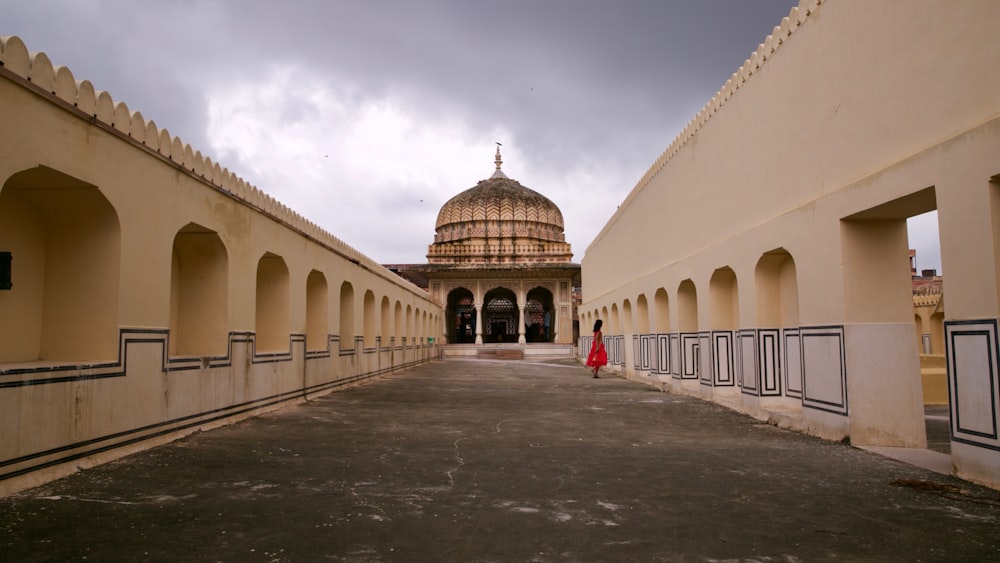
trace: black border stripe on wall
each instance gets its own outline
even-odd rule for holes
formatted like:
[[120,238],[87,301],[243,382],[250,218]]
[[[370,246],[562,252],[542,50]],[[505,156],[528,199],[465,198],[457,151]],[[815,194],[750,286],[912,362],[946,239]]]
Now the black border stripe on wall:
[[[782,357],[784,369],[785,396],[802,399],[802,376],[803,370],[801,354],[801,337],[799,327],[782,329]],[[798,355],[798,360],[794,362],[789,362],[788,353],[793,349]],[[791,366],[794,366],[797,374],[797,381],[793,382]],[[791,337],[795,340],[794,345],[788,344]]]
[[[739,374],[741,390],[743,394],[754,396],[759,395],[759,375],[760,371],[757,356],[757,331],[753,329],[741,329],[738,333],[737,342],[739,343],[740,355],[740,369]],[[748,374],[746,369],[747,363],[744,357],[745,351],[743,348],[745,340],[749,340],[751,348],[753,351],[752,373]]]
[[[846,357],[844,329],[843,325],[827,325],[825,326],[816,326],[800,327],[799,331],[800,337],[800,355],[802,359],[803,371],[803,388],[802,401],[803,407],[832,413],[848,417]],[[839,350],[840,370],[840,401],[835,401],[809,397],[807,384],[809,364],[808,360],[805,356],[805,342],[807,338],[831,338],[836,338]]]
[[[951,440],[956,442],[1000,452],[1000,421],[998,417],[1000,381],[998,381],[998,363],[1000,356],[1000,342],[997,319],[949,321],[944,322],[950,417]],[[962,396],[963,389],[959,383],[967,376],[958,369],[956,341],[968,337],[983,340],[984,344],[979,347],[981,353],[985,355],[988,371],[984,374],[972,374],[986,377],[987,394],[990,402],[990,430],[986,431],[963,427],[962,405],[967,403]],[[969,400],[983,399],[983,393],[976,393]]]

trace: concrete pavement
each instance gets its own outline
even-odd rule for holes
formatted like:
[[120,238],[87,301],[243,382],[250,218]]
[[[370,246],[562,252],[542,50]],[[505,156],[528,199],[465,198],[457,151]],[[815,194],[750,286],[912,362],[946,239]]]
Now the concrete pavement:
[[859,449],[782,430],[708,402],[654,391],[642,384],[608,376],[593,380],[585,367],[555,363],[447,361],[427,364],[240,423],[199,434],[0,500],[0,561],[485,561],[1000,561],[1000,496],[997,492]]

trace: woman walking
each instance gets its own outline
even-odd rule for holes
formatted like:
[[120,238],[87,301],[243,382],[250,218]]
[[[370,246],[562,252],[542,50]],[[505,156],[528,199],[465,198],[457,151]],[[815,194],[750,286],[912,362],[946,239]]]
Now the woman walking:
[[599,378],[598,373],[600,368],[607,364],[607,355],[603,340],[603,336],[601,330],[603,320],[597,319],[594,325],[593,332],[593,343],[587,359],[586,365],[592,368],[593,378]]

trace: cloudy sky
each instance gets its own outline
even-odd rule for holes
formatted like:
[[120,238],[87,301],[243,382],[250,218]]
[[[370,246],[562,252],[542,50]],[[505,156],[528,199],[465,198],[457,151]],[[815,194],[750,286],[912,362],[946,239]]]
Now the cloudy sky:
[[[86,79],[285,204],[381,263],[421,263],[432,240],[437,212],[446,200],[492,174],[495,142],[503,143],[504,172],[554,201],[562,209],[576,262],[610,215],[661,152],[798,1],[794,0],[199,0],[0,0],[0,35],[19,35],[31,51],[45,51],[56,65],[67,65],[78,79]],[[917,242],[919,268],[939,267],[934,232]]]

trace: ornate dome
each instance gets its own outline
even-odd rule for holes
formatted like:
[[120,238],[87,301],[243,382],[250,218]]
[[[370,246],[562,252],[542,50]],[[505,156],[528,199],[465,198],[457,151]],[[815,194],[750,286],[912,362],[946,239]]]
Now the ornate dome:
[[565,243],[564,225],[561,211],[551,200],[506,176],[500,168],[502,162],[498,146],[495,160],[496,170],[491,177],[460,193],[445,203],[438,214],[434,243],[429,248],[428,258],[431,263],[516,263],[569,262],[572,257],[569,245]]
[[477,185],[456,195],[443,205],[439,213],[435,228],[439,235],[447,235],[447,228],[444,233],[441,228],[454,224],[488,221],[521,221],[537,223],[541,226],[558,228],[558,239],[549,240],[564,240],[563,235],[564,224],[562,214],[556,205],[544,196],[503,175],[495,175],[489,179],[480,181]]

